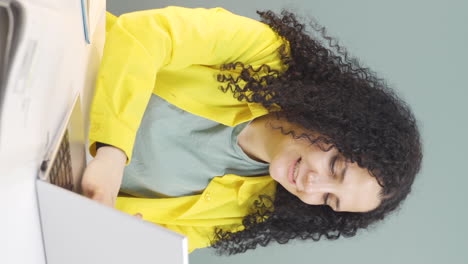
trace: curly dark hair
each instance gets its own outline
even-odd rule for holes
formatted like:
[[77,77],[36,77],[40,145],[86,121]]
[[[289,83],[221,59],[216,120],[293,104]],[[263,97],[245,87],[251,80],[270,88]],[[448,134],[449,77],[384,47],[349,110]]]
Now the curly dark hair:
[[242,224],[245,228],[238,232],[231,232],[220,228],[216,229],[212,247],[217,249],[215,253],[231,255],[244,252],[249,249],[255,249],[257,245],[266,246],[272,240],[281,244],[286,243],[291,239],[311,239],[317,242],[323,236],[329,239],[337,239],[341,236],[353,237],[359,228],[367,228],[373,223],[383,219],[391,212],[397,209],[410,192],[415,176],[420,169],[422,158],[422,149],[416,121],[410,109],[383,80],[368,68],[361,67],[357,59],[351,58],[346,50],[333,38],[327,35],[326,29],[313,20],[309,24],[336,52],[323,46],[322,41],[306,33],[304,24],[299,23],[292,12],[283,9],[280,16],[271,11],[257,12],[261,16],[261,21],[267,24],[290,44],[290,53],[285,44],[278,50],[282,61],[287,67],[286,71],[281,73],[265,65],[255,69],[251,66],[238,62],[223,65],[222,69],[239,69],[240,75],[236,77],[220,73],[217,80],[225,85],[221,86],[223,92],[231,91],[238,100],[260,103],[268,110],[274,111],[276,105],[282,109],[276,112],[276,118],[284,118],[291,123],[297,124],[310,131],[318,132],[319,136],[297,135],[292,131],[280,131],[296,138],[306,137],[314,144],[322,142],[337,148],[344,158],[368,170],[377,180],[383,188],[383,198],[379,207],[371,211],[362,213],[336,212],[327,206],[306,204],[278,184],[274,199],[263,194],[252,206],[252,213],[244,218]]

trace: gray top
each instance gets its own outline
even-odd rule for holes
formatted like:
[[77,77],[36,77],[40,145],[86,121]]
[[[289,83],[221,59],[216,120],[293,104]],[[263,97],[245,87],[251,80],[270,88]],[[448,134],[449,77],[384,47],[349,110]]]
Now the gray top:
[[153,94],[148,105],[137,134],[131,163],[125,167],[121,191],[134,196],[150,198],[183,196],[201,193],[213,177],[228,174],[234,174],[244,176],[268,175],[269,164],[256,161],[247,156],[239,146],[236,137],[249,122],[242,123],[234,127],[230,127],[189,113],[174,106],[158,96]]

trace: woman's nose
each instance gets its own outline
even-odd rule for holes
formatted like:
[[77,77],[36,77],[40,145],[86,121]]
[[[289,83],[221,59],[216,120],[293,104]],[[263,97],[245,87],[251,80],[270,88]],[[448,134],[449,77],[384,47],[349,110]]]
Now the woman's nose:
[[333,177],[330,172],[324,171],[309,171],[305,176],[303,181],[304,191],[309,193],[313,192],[326,191],[330,191],[336,184],[336,183]]

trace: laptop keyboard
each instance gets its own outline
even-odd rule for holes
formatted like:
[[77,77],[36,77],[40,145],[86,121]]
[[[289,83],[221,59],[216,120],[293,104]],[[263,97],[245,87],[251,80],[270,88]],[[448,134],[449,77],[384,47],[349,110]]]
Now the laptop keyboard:
[[58,186],[69,190],[73,190],[73,180],[71,162],[70,146],[69,141],[68,131],[67,129],[61,143],[57,154],[53,162],[49,177],[51,183]]

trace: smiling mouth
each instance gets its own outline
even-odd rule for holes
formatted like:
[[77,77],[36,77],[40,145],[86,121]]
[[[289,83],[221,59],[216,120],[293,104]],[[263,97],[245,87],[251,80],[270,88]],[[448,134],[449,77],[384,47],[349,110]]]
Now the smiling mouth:
[[288,177],[289,182],[293,185],[296,185],[296,180],[298,176],[299,169],[299,165],[301,161],[301,158],[297,159],[294,164],[292,164],[289,170]]
[[299,158],[295,165],[295,167],[293,173],[293,179],[294,183],[296,183],[296,179],[297,179],[299,169],[299,165],[301,161],[301,158]]

